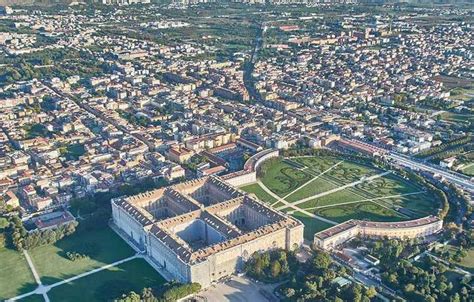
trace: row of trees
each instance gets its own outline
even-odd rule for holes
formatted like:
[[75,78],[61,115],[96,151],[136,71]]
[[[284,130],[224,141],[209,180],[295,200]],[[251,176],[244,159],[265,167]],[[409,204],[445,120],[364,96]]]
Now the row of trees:
[[[442,156],[447,157],[446,152],[448,152],[452,149],[456,149],[456,147],[461,147],[467,144],[472,143],[473,143],[473,137],[468,135],[469,136],[467,136],[452,140],[443,144],[426,150],[418,153],[416,157],[420,158],[424,158],[430,156],[436,155],[437,158],[442,158],[439,156]],[[446,155],[441,155],[444,154]]]
[[171,283],[167,283],[164,287],[159,289],[145,288],[142,290],[141,295],[133,291],[123,295],[119,298],[114,300],[117,302],[167,302],[176,301],[189,295],[199,292],[201,289],[201,285],[198,283],[182,284],[173,282]]
[[29,232],[25,229],[21,220],[18,216],[11,216],[10,218],[9,233],[8,231],[10,242],[12,247],[19,251],[24,249],[29,250],[42,245],[52,244],[65,237],[73,234],[76,230],[78,223],[75,221],[65,224],[58,226],[57,228],[44,230],[38,230],[31,232]]

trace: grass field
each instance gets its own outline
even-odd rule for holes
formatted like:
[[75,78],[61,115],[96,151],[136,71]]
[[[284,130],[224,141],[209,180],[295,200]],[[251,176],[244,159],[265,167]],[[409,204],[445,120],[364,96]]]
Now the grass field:
[[314,237],[314,234],[330,227],[334,225],[332,225],[317,219],[315,219],[304,214],[300,212],[296,212],[292,214],[292,216],[298,219],[305,225],[304,232],[304,237],[306,240],[313,241]]
[[[434,196],[421,186],[410,182],[396,175],[364,163],[343,161],[339,158],[332,156],[320,156],[316,157],[300,157],[288,159],[281,158],[265,163],[264,172],[261,180],[264,185],[280,197],[288,195],[285,200],[291,203],[298,202],[297,206],[319,216],[338,222],[342,222],[352,219],[362,219],[376,221],[401,221],[421,217],[435,213],[439,205]],[[306,227],[305,236],[308,240],[317,231],[329,227],[330,225],[296,211],[295,217],[304,220]],[[262,195],[263,188],[251,186],[243,190]],[[285,212],[294,212],[293,208],[285,208],[283,202],[278,202],[274,207],[282,207]],[[372,176],[377,177],[354,185],[354,183]],[[345,185],[349,187],[340,188]]]
[[[109,227],[99,230],[79,231],[71,236],[61,240],[53,245],[42,246],[29,251],[30,255],[39,274],[43,284],[52,284],[59,281],[122,259],[133,255],[134,251],[117,235],[116,235]],[[87,254],[90,258],[73,261],[69,260],[66,256],[66,252],[77,252]]]
[[262,201],[270,204],[275,203],[276,199],[265,191],[264,190],[260,185],[256,183],[239,188],[246,192],[251,193],[256,195],[258,199]]
[[37,285],[29,268],[26,260],[23,254],[19,252],[1,247],[0,252],[0,300],[4,300],[33,290],[37,287]]
[[59,301],[63,302],[72,301],[86,301],[90,302],[99,301],[110,301],[118,297],[123,293],[127,293],[131,291],[139,292],[145,287],[158,287],[166,282],[144,259],[136,259],[120,265],[77,280],[73,282],[56,287],[49,291],[48,295],[52,301]]
[[474,248],[470,248],[469,250],[466,250],[467,254],[467,256],[463,258],[461,262],[459,264],[460,267],[468,271],[473,274],[474,274]]
[[462,169],[462,173],[469,176],[474,176],[474,163],[470,163],[466,168]]
[[31,295],[19,300],[21,302],[43,302],[45,301],[42,295],[34,294],[35,295]]

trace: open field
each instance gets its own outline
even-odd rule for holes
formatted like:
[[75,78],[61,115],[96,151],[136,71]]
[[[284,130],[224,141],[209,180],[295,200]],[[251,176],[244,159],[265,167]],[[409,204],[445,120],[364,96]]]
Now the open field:
[[[344,161],[340,158],[332,156],[320,156],[316,157],[299,157],[287,159],[280,158],[266,163],[263,170],[261,181],[266,187],[289,203],[308,212],[305,214],[300,212],[280,201],[272,206],[291,213],[304,222],[306,226],[305,237],[311,240],[315,232],[325,229],[331,225],[318,219],[317,216],[337,222],[342,222],[352,219],[361,219],[377,221],[399,221],[417,218],[436,213],[439,204],[435,197],[423,187],[415,183],[410,182],[395,174],[373,167],[366,163],[361,163],[350,161]],[[250,187],[247,191],[255,191],[256,187]],[[309,214],[315,214],[316,218],[310,218]],[[262,190],[261,186],[257,191]]]
[[457,265],[460,267],[473,274],[474,274],[474,248],[470,248],[469,250],[466,250],[467,254],[467,256],[463,258],[461,262]]
[[4,300],[30,291],[35,289],[37,285],[27,263],[26,259],[22,253],[12,250],[4,248],[0,248],[0,300]]
[[34,294],[35,295],[31,295],[19,300],[21,302],[43,302],[45,301],[42,295]]
[[474,163],[469,164],[466,168],[464,168],[462,169],[462,173],[467,175],[470,176],[474,176]]
[[[29,253],[39,274],[43,284],[52,284],[62,280],[85,272],[133,255],[134,251],[117,235],[108,227],[100,230],[78,231],[71,236],[63,239],[52,245],[46,245],[33,249]],[[89,258],[72,261],[66,257],[66,252],[76,252],[89,255]]]
[[144,259],[136,259],[120,265],[77,280],[73,282],[56,287],[49,291],[48,295],[52,301],[86,301],[90,302],[97,301],[109,301],[131,291],[140,292],[143,287],[158,287],[166,282]]
[[244,186],[239,189],[241,189],[246,192],[251,193],[256,195],[258,199],[266,203],[272,204],[277,200],[272,196],[266,192],[264,190],[258,183],[254,183],[256,184],[252,184]]
[[304,239],[312,242],[314,238],[314,234],[330,227],[334,225],[332,225],[317,219],[312,218],[300,212],[295,212],[291,215],[299,220],[305,225],[304,234]]

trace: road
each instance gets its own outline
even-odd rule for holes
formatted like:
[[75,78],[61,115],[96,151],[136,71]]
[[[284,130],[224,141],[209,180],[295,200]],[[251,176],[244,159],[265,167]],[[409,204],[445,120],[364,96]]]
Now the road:
[[403,166],[429,172],[440,175],[448,181],[462,187],[468,191],[474,194],[474,182],[469,179],[469,177],[453,172],[445,170],[443,168],[424,163],[404,155],[400,155],[392,152],[387,151],[387,157],[395,161],[399,164]]
[[256,34],[254,48],[252,52],[250,60],[245,64],[244,69],[244,84],[252,100],[260,101],[260,95],[257,91],[254,84],[254,80],[252,74],[254,70],[254,65],[257,60],[259,51],[263,45],[263,37],[267,29],[266,23],[262,23],[259,29]]
[[137,133],[132,133],[129,129],[115,121],[116,120],[106,118],[102,112],[92,107],[87,104],[82,103],[76,100],[73,96],[62,91],[45,83],[43,83],[46,88],[52,93],[58,96],[72,101],[78,105],[82,109],[90,113],[95,116],[102,121],[115,127],[125,133],[131,136],[140,141],[146,145],[150,151],[154,150],[154,145],[141,135]]

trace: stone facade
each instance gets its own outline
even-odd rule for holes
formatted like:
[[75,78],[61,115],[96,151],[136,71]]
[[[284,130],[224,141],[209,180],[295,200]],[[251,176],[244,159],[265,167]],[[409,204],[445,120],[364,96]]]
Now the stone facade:
[[428,216],[423,218],[408,221],[398,222],[376,222],[356,220],[350,220],[315,234],[314,237],[314,246],[324,249],[332,249],[345,242],[357,236],[370,237],[383,237],[404,239],[421,238],[435,234],[442,230],[443,221],[435,216]]
[[276,248],[295,249],[303,243],[303,235],[304,225],[299,221],[262,203],[250,195],[234,187],[219,177],[210,176],[186,182],[135,196],[113,199],[112,204],[113,222],[117,227],[146,252],[149,257],[162,269],[167,271],[175,280],[186,283],[198,282],[205,287],[222,278],[242,270],[244,263],[252,253]]

